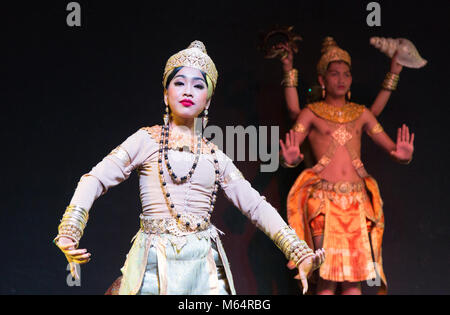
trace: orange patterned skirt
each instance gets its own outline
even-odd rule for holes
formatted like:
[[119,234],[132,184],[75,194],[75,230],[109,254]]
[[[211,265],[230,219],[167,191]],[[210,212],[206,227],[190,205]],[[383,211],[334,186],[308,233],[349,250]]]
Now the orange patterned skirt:
[[326,280],[337,282],[358,282],[377,278],[377,271],[382,281],[379,294],[386,293],[386,279],[382,268],[381,245],[384,228],[384,218],[382,210],[382,202],[376,182],[371,176],[358,183],[342,183],[345,189],[339,190],[336,185],[323,181],[313,170],[305,170],[296,181],[289,194],[287,203],[289,224],[295,229],[299,237],[307,242],[310,247],[314,247],[313,238],[323,235],[323,247],[326,251],[326,259],[320,270],[320,277]]

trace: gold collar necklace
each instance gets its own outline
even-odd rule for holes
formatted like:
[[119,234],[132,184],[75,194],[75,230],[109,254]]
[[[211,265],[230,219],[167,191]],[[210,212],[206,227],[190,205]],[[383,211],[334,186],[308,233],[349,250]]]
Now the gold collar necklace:
[[347,123],[355,120],[359,118],[364,111],[366,107],[353,103],[347,103],[341,107],[330,105],[323,101],[314,103],[308,105],[308,108],[314,112],[318,116],[327,120],[337,123]]

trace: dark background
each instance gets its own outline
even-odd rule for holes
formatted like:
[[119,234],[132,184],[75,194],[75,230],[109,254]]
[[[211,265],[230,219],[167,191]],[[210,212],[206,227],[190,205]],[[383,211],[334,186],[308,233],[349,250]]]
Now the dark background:
[[[202,40],[219,71],[219,82],[210,110],[210,123],[224,128],[228,125],[279,126],[283,135],[290,127],[280,84],[282,73],[279,60],[265,60],[257,49],[259,32],[269,30],[274,24],[291,25],[304,38],[294,64],[299,69],[301,102],[304,107],[304,91],[316,81],[315,66],[320,56],[321,42],[325,36],[332,35],[341,47],[351,52],[353,66],[352,101],[371,106],[391,61],[368,43],[371,36],[410,38],[429,63],[423,69],[403,69],[398,89],[379,118],[385,129],[393,139],[400,124],[406,122],[416,134],[414,161],[408,166],[394,164],[384,152],[364,137],[362,158],[369,172],[378,180],[385,204],[386,228],[383,245],[384,265],[391,294],[449,294],[449,193],[448,130],[449,126],[448,1],[380,1],[382,12],[382,27],[368,27],[366,23],[368,1],[158,1],[80,1],[83,26],[71,28],[66,25],[66,0],[2,4],[2,56],[1,125],[3,142],[1,188],[2,196],[0,294],[102,294],[119,274],[137,228],[140,208],[137,174],[94,203],[81,245],[92,253],[92,261],[82,267],[81,287],[66,286],[67,275],[65,258],[52,243],[59,222],[80,177],[125,139],[141,127],[161,124],[163,115],[161,78],[166,59],[196,39]],[[238,294],[298,294],[299,290],[281,252],[222,196],[212,220],[226,234],[223,239],[231,265]],[[274,173],[259,173],[260,162],[236,162],[245,176],[285,217],[285,199],[290,187],[302,169],[280,169]],[[365,293],[374,293],[365,287]]]

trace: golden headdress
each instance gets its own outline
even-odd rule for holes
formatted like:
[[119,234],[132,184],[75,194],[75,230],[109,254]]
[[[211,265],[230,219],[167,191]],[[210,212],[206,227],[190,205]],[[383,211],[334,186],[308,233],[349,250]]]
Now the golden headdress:
[[332,37],[326,37],[323,42],[322,47],[322,56],[317,66],[317,70],[319,75],[325,75],[329,64],[335,61],[342,61],[346,62],[351,67],[351,58],[347,51],[340,48]]
[[184,66],[185,67],[191,67],[205,72],[211,81],[213,85],[213,90],[215,89],[218,77],[218,73],[216,68],[212,60],[208,55],[204,44],[200,41],[196,40],[191,43],[188,48],[178,52],[170,57],[167,62],[164,70],[163,81],[163,86],[166,87],[166,81],[168,76],[175,68]]

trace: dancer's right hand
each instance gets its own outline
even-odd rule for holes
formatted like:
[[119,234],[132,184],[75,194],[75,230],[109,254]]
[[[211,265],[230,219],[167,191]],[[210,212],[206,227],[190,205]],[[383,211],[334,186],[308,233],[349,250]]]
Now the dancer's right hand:
[[289,44],[290,43],[284,42],[286,43],[278,43],[276,46],[276,48],[281,49],[283,49],[285,53],[281,61],[283,69],[285,72],[290,71],[293,67],[293,51]]
[[80,277],[77,271],[77,264],[84,264],[90,261],[91,254],[87,252],[87,249],[76,249],[76,243],[68,237],[62,237],[57,240],[56,244],[64,254],[66,258],[70,265],[70,271],[73,277],[78,280]]
[[291,129],[289,133],[286,133],[286,137],[285,144],[280,138],[280,144],[283,158],[287,164],[291,165],[295,165],[299,163],[303,160],[304,156],[300,151],[300,140],[299,135]]

